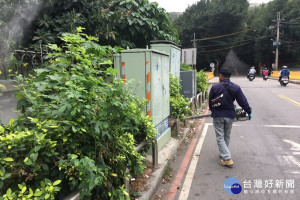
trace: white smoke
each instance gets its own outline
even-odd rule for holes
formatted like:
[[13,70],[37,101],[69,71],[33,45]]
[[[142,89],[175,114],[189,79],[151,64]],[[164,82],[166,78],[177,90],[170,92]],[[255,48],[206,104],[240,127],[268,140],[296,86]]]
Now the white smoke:
[[10,21],[8,24],[10,39],[12,39],[16,42],[20,42],[23,38],[25,30],[30,27],[30,26],[35,19],[39,12],[41,6],[40,6],[39,2],[33,1],[30,2],[32,3],[25,3],[17,5],[15,9],[16,14],[15,15]]

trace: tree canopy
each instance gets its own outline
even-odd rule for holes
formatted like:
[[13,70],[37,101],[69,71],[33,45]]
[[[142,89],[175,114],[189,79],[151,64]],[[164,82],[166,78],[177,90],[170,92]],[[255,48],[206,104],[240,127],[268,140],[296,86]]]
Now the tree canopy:
[[93,0],[63,0],[65,1],[57,0],[4,0],[0,2],[0,11],[1,32],[5,28],[9,33],[11,38],[23,45],[30,44],[34,41],[45,44],[52,42],[56,42],[57,36],[64,32],[74,32],[78,26],[85,27],[87,34],[97,36],[101,44],[106,45],[116,45],[124,47],[145,47],[152,40],[169,40],[178,42],[178,36],[176,30],[172,28],[171,19],[164,9],[158,7],[158,3],[151,3],[147,0],[107,0],[103,1]]
[[[275,59],[275,46],[273,46],[273,42],[276,41],[276,19],[278,11],[281,17],[279,31],[280,29],[279,38],[281,44],[279,47],[279,65],[295,65],[300,62],[298,50],[299,52],[300,28],[300,2],[295,0],[286,1],[284,0],[275,0],[254,9],[248,11],[247,27],[248,29],[255,30],[255,34],[246,33],[242,36],[244,39],[251,38],[255,38],[254,42],[247,46],[247,51],[243,54],[241,54],[241,58],[251,63],[256,64],[262,63],[268,65],[266,66],[271,66]],[[237,50],[241,51],[241,47]]]
[[216,49],[225,47],[223,45],[232,41],[231,38],[223,37],[212,39],[217,36],[229,34],[240,31],[244,29],[244,22],[247,15],[247,11],[249,4],[246,0],[234,1],[236,0],[201,0],[197,3],[190,7],[178,18],[174,21],[174,27],[177,28],[183,47],[192,47],[193,34],[195,34],[197,41],[197,59],[200,64],[198,67],[205,65],[216,59],[221,59],[226,55],[226,51],[213,51]]
[[279,48],[280,53],[279,58],[279,65],[286,64],[294,65],[300,62],[298,54],[300,31],[300,2],[296,0],[274,0],[266,4],[262,4],[259,6],[249,6],[247,0],[236,1],[232,0],[200,0],[198,3],[191,6],[178,18],[174,21],[174,27],[177,28],[184,49],[193,47],[193,34],[195,34],[197,41],[197,68],[208,68],[210,62],[217,62],[221,65],[230,50],[234,50],[242,60],[246,61],[250,65],[264,64],[271,66],[275,59],[275,55],[273,52],[275,49],[272,42],[276,40],[276,16],[279,11],[282,19],[280,23],[280,40],[281,44]]

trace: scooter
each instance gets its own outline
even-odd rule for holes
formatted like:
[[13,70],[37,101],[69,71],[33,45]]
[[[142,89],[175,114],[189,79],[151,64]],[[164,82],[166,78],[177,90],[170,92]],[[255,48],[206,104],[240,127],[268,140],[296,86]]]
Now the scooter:
[[282,77],[280,82],[281,86],[286,86],[289,82],[289,80],[287,76],[284,76]]
[[266,74],[264,77],[263,75],[263,80],[265,80],[265,82],[268,78],[268,76]]
[[251,73],[248,77],[249,80],[252,81],[254,80],[255,76],[252,74]]

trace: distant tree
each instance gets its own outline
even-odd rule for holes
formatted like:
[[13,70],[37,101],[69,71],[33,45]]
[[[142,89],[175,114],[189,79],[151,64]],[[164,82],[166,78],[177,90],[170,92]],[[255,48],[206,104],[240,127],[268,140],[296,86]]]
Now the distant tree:
[[[187,8],[185,12],[175,20],[174,25],[177,29],[184,48],[188,48],[192,47],[193,34],[196,33],[196,38],[199,39],[215,37],[241,31],[245,29],[244,22],[247,15],[247,11],[249,4],[247,0],[242,0],[238,1],[232,0],[200,0],[195,4]],[[205,68],[205,66],[209,66],[209,63],[217,59],[222,63],[224,60],[226,55],[230,49],[228,43],[232,42],[235,39],[234,35],[231,37],[222,37],[213,39],[201,40],[197,40],[197,59],[198,61],[197,68]],[[216,49],[225,49],[221,50],[216,51]]]
[[[246,24],[248,29],[255,30],[255,32],[247,32],[243,34],[242,39],[254,39],[252,43],[246,47],[240,57],[252,65],[265,64],[269,67],[275,62],[275,47],[272,43],[276,40],[276,21],[277,12],[280,12],[281,16],[284,20],[280,22],[280,40],[281,44],[279,47],[279,66],[285,64],[290,64],[294,65],[300,62],[299,55],[300,27],[300,2],[297,0],[284,1],[286,0],[274,0],[266,4],[262,5],[253,9],[249,10]],[[240,47],[241,52],[243,47]]]
[[183,12],[172,12],[168,13],[170,14],[172,21],[173,21],[179,17],[181,15],[182,15]]

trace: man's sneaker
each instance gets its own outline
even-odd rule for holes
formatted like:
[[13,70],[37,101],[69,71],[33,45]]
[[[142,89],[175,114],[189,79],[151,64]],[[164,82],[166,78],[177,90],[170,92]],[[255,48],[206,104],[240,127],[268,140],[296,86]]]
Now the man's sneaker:
[[234,165],[232,164],[234,164],[232,159],[228,159],[230,160],[221,160],[220,159],[219,164],[223,166],[227,166],[230,167]]

